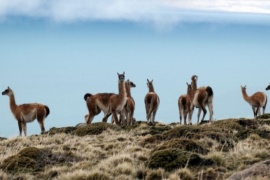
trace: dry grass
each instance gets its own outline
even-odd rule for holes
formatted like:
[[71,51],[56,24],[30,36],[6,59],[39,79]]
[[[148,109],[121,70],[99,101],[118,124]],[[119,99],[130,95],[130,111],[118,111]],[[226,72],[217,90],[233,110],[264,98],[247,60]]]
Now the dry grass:
[[[230,176],[245,169],[245,174],[248,174],[247,170],[257,163],[270,159],[270,145],[269,141],[270,131],[269,120],[258,120],[261,122],[253,122],[250,120],[238,119],[228,119],[210,124],[198,126],[181,126],[177,124],[166,125],[162,124],[157,124],[153,126],[148,125],[144,122],[140,122],[132,127],[127,127],[120,129],[113,126],[100,123],[81,128],[82,127],[55,128],[43,135],[36,135],[25,137],[17,137],[0,140],[0,179],[55,179],[59,180],[66,179],[163,179],[177,180],[175,179],[224,179],[237,176]],[[249,179],[264,178],[270,178],[269,173],[263,173],[263,177],[256,174]]]

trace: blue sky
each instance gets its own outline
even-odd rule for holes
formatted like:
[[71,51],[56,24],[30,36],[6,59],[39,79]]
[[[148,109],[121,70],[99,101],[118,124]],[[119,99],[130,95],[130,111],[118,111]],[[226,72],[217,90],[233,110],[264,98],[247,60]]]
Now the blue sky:
[[[266,1],[250,1],[246,4],[241,1],[231,1],[221,0],[216,4],[206,1],[190,1],[186,4],[179,1],[131,1],[117,0],[112,3],[108,1],[93,1],[91,5],[85,0],[76,1],[76,7],[72,1],[24,1],[17,0],[13,2],[3,0],[0,8],[0,56],[1,60],[0,73],[0,86],[1,92],[9,85],[15,93],[17,104],[39,102],[48,105],[52,112],[45,121],[46,130],[55,127],[73,126],[84,121],[84,116],[87,110],[83,97],[85,93],[113,92],[117,93],[117,73],[125,71],[127,79],[131,80],[138,86],[131,91],[136,102],[135,119],[140,120],[145,120],[145,111],[143,99],[148,90],[146,84],[147,79],[154,79],[154,87],[160,98],[161,103],[155,120],[165,123],[178,122],[179,118],[177,103],[179,96],[186,93],[186,82],[190,82],[190,77],[195,74],[199,76],[198,86],[210,85],[214,91],[214,119],[218,120],[226,118],[252,117],[251,107],[243,100],[240,89],[240,85],[247,85],[247,93],[251,94],[257,91],[266,92],[265,88],[270,82],[269,78],[270,54],[270,4]],[[19,135],[17,124],[10,111],[7,97],[2,96],[0,102],[0,136],[10,137]],[[36,121],[27,125],[29,134],[40,133],[39,125]],[[95,116],[94,122],[100,121],[103,115]],[[197,110],[194,110],[193,123],[196,122]],[[269,104],[265,111],[270,111]]]

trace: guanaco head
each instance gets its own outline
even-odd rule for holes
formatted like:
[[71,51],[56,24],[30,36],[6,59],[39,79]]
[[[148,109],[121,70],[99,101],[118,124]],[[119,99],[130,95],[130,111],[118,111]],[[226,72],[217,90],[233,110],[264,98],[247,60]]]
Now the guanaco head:
[[244,91],[246,91],[246,84],[245,86],[241,86],[241,90]]
[[14,92],[8,87],[7,89],[2,92],[2,95],[8,95],[8,96]]
[[137,86],[131,81],[129,81],[130,87],[135,88]]
[[197,84],[198,76],[197,75],[193,75],[191,78],[192,82],[191,80],[191,87],[193,91],[196,91],[197,89]]
[[153,81],[154,80],[149,81],[151,80],[147,79],[147,85],[149,89],[149,92],[154,92]]
[[193,75],[191,78],[192,81],[197,81],[198,80],[198,76],[197,75]]
[[152,86],[153,82],[153,80],[149,81],[151,80],[147,79],[147,85],[148,87]]
[[124,82],[125,80],[125,72],[123,72],[123,74],[116,73],[118,74],[118,77],[120,82]]
[[127,81],[126,79],[125,85],[126,83],[126,87],[131,88],[129,87],[133,88],[137,86],[133,83],[133,82],[128,79]]
[[191,92],[192,89],[191,84],[190,84],[187,82],[186,81],[187,87],[187,93],[188,95],[190,91]]
[[269,84],[266,88],[266,90],[270,90],[270,86]]

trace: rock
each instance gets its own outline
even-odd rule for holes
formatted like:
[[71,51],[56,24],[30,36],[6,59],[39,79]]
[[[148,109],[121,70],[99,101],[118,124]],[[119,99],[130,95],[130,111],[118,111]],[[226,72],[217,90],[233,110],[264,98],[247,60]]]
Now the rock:
[[76,128],[81,127],[83,127],[87,125],[86,123],[80,123],[75,126]]
[[268,179],[270,178],[270,160],[268,160],[261,162],[257,163],[246,169],[242,171],[238,172],[237,172],[229,177],[228,180],[241,180],[246,178],[253,179],[259,179],[263,177],[263,178]]

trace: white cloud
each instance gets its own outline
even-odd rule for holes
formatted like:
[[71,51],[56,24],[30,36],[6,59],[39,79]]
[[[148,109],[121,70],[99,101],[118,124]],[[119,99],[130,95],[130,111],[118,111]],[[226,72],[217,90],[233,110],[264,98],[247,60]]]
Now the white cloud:
[[49,19],[60,22],[87,21],[97,21],[101,20],[110,21],[118,21],[125,20],[135,22],[140,22],[153,23],[160,26],[169,25],[181,22],[199,21],[200,22],[225,21],[236,23],[243,21],[245,22],[258,23],[270,23],[270,0],[185,0],[0,0],[0,19],[7,19],[12,16],[24,16],[32,18],[42,18]]
[[213,0],[215,1],[207,0],[168,0],[168,3],[174,6],[176,6],[180,8],[191,9],[201,10],[210,11],[218,11],[244,13],[253,13],[270,14],[270,1],[268,0]]

